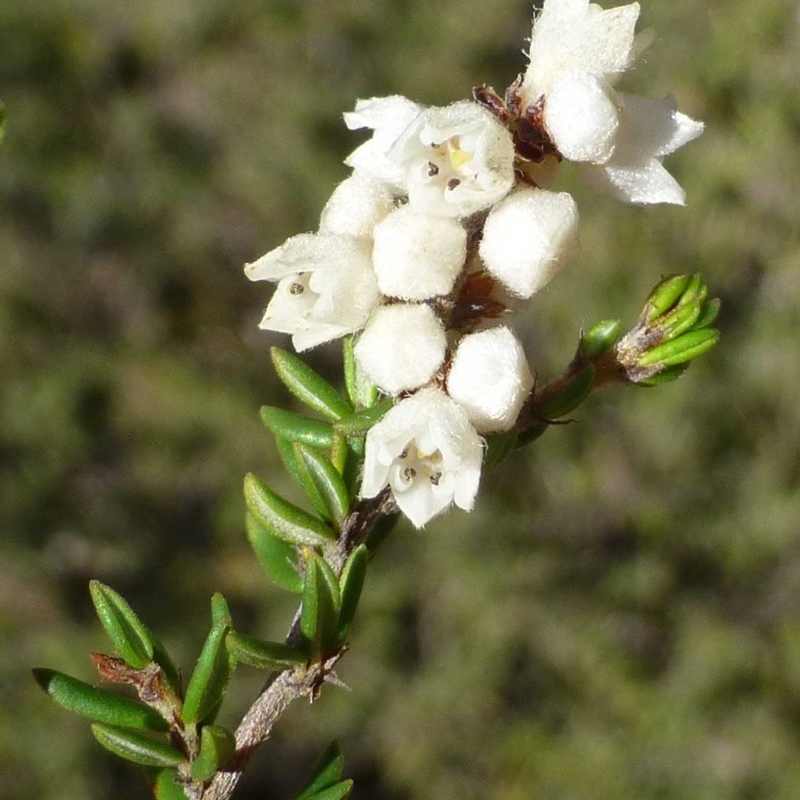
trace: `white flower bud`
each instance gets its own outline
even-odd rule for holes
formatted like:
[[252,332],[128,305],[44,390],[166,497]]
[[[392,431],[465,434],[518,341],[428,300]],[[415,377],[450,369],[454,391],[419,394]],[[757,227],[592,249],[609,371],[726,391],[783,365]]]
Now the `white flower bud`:
[[615,139],[619,123],[616,106],[607,89],[601,82],[587,73],[570,73],[556,80],[546,98],[544,116],[545,124],[549,133],[562,155],[569,160],[579,162],[603,163],[609,159],[614,151]]
[[425,388],[395,405],[367,434],[361,497],[374,497],[388,485],[399,508],[418,528],[454,503],[467,512],[472,509],[479,484],[483,452],[481,439],[470,424],[463,409],[439,389]]
[[379,288],[386,295],[408,300],[424,300],[449,293],[463,267],[466,256],[467,233],[456,219],[418,214],[407,205],[394,211],[374,228],[373,262]]
[[357,171],[337,186],[321,213],[319,228],[319,233],[328,233],[348,235],[358,237],[371,237],[373,228],[394,209],[394,198],[390,186],[365,173]]
[[460,342],[453,358],[447,380],[447,390],[450,396],[464,408],[470,421],[479,433],[485,433],[508,430],[514,425],[522,405],[532,389],[534,380],[521,344],[507,327],[498,327],[465,336]]
[[259,325],[263,329],[293,334],[293,343],[296,350],[301,351],[362,328],[380,299],[371,261],[369,241],[349,236],[329,234],[299,234],[245,267],[245,273],[250,280],[268,280],[278,282],[278,287]]
[[492,209],[485,223],[479,254],[488,272],[501,281],[510,292],[526,299],[544,287],[562,266],[577,255],[579,248],[577,207],[571,195],[530,188],[526,188],[509,195]]
[[488,110],[471,101],[461,101],[446,107],[429,107],[409,125],[390,150],[388,157],[406,171],[409,201],[412,208],[438,215],[465,217],[487,208],[507,194],[514,182],[514,150],[511,134]]
[[378,307],[359,338],[354,350],[358,364],[371,381],[387,394],[393,395],[415,389],[429,382],[442,364],[446,348],[446,337],[443,327],[431,308],[423,304],[408,304],[403,303]]

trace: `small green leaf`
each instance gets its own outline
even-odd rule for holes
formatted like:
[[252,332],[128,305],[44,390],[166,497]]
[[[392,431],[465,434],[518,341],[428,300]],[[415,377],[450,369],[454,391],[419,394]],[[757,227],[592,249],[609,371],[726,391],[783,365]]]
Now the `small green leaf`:
[[332,786],[341,780],[343,768],[343,759],[337,742],[332,742],[317,761],[312,769],[312,775],[307,784],[295,800],[307,800],[319,792]]
[[281,437],[277,437],[276,442],[282,462],[288,473],[303,490],[317,514],[324,519],[327,513],[325,503],[310,480],[306,469],[299,461],[294,448],[294,443]]
[[248,540],[259,562],[270,579],[281,588],[291,592],[300,593],[302,589],[302,578],[300,573],[299,560],[296,548],[292,545],[272,535],[264,526],[260,524],[252,514],[248,513],[246,517],[246,528]]
[[228,646],[238,662],[265,671],[281,671],[307,662],[307,657],[305,653],[282,643],[274,642],[266,642],[251,636],[237,632],[231,632],[228,636]]
[[672,308],[682,295],[692,280],[692,276],[686,275],[675,275],[663,279],[653,290],[647,302],[645,309],[645,318],[648,323],[653,321]]
[[186,800],[186,796],[181,785],[177,781],[177,772],[173,769],[166,768],[159,771],[156,777],[153,787],[154,796],[156,800]]
[[636,381],[637,386],[651,387],[663,385],[673,381],[680,377],[688,368],[688,364],[684,363],[662,370],[647,378],[641,379]]
[[132,699],[105,691],[59,672],[44,668],[34,668],[33,672],[34,678],[44,691],[57,703],[70,712],[101,722],[131,728],[139,728],[165,732],[169,727],[165,719],[153,709]]
[[379,394],[376,386],[372,384],[358,365],[354,355],[354,341],[352,336],[347,336],[343,342],[343,353],[345,385],[351,404],[356,408],[368,408],[375,404]]
[[664,339],[673,339],[684,333],[692,328],[699,317],[701,312],[701,303],[694,301],[686,304],[678,304],[674,310],[660,319],[656,324],[655,330],[661,332]]
[[336,643],[338,628],[338,621],[341,598],[338,582],[329,565],[312,551],[308,551],[306,569],[304,577],[303,596],[301,610],[300,629],[310,646],[310,656],[316,660],[325,656]]
[[488,470],[502,462],[507,456],[514,452],[517,446],[518,434],[516,430],[513,429],[509,431],[496,433],[485,435],[486,445],[486,449],[484,457],[484,468]]
[[180,752],[170,746],[162,739],[156,739],[144,733],[101,723],[93,723],[91,727],[92,732],[97,741],[105,748],[119,757],[144,766],[157,767],[175,767],[184,762],[185,758]]
[[580,336],[579,353],[587,360],[591,361],[598,358],[612,348],[618,337],[621,324],[620,320],[603,320],[595,325],[588,331]]
[[364,434],[380,420],[394,405],[394,398],[386,398],[369,408],[354,412],[342,418],[334,424],[335,430],[348,437],[359,436]]
[[358,604],[366,575],[369,555],[366,546],[362,544],[353,551],[345,565],[340,579],[341,595],[341,606],[339,614],[338,632],[337,637],[339,642],[343,642],[347,639]]
[[193,779],[200,782],[205,782],[211,780],[218,770],[225,765],[234,753],[236,748],[235,736],[224,727],[217,725],[204,726],[201,732],[201,741],[199,754],[190,766],[190,774]]
[[703,328],[703,329],[688,332],[677,338],[660,345],[646,352],[637,362],[637,367],[645,367],[659,365],[670,367],[689,362],[711,349],[719,339],[719,332],[714,329]]
[[353,787],[353,783],[352,779],[348,779],[325,789],[312,795],[303,795],[303,800],[341,800],[349,795]]
[[322,448],[330,447],[334,435],[332,425],[327,422],[307,418],[301,415],[277,407],[265,406],[260,409],[261,418],[267,428],[275,435],[293,442],[298,441],[313,447]]
[[349,493],[340,473],[329,459],[319,451],[298,442],[293,446],[298,459],[298,463],[302,465],[316,493],[322,500],[325,506],[326,517],[334,522],[338,528],[348,514],[350,501]]
[[222,624],[232,627],[232,618],[229,606],[223,595],[216,591],[212,596],[211,601],[211,617],[213,625]]
[[124,598],[108,586],[93,579],[90,583],[90,593],[98,616],[107,634],[112,641],[119,655],[131,666],[137,669],[141,669],[153,660],[154,648],[152,638],[147,628],[141,621]]
[[694,325],[695,330],[710,326],[716,319],[720,310],[721,302],[720,298],[715,298],[705,303],[699,316]]
[[245,497],[248,509],[258,522],[273,535],[287,542],[298,545],[320,546],[335,538],[335,533],[322,521],[283,499],[252,474],[245,476]]
[[571,412],[586,399],[591,391],[595,373],[595,369],[590,363],[574,375],[562,386],[558,392],[543,402],[537,408],[537,413],[543,420],[550,420],[557,419]]
[[271,351],[273,364],[278,375],[290,392],[302,402],[329,419],[335,421],[351,413],[352,407],[333,386],[296,356],[279,348],[273,347]]
[[231,676],[231,662],[226,646],[227,637],[230,626],[223,621],[213,625],[208,635],[186,689],[183,708],[183,719],[186,724],[195,724],[204,722],[218,709]]

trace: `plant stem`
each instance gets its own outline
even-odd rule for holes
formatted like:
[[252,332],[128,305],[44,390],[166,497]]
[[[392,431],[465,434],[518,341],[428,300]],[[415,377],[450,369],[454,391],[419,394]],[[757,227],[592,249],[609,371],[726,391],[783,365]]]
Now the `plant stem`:
[[[234,756],[215,776],[200,796],[200,800],[228,800],[233,793],[252,754],[269,736],[274,725],[293,700],[305,696],[316,697],[322,686],[345,651],[344,646],[323,662],[285,670],[271,676],[243,718],[236,731],[236,750]],[[348,557],[367,537],[379,519],[395,510],[388,487],[375,497],[360,500],[344,522],[340,537],[326,554],[326,558],[336,574],[340,574]],[[302,641],[300,630],[300,610],[298,610],[286,637],[286,643],[297,647]]]

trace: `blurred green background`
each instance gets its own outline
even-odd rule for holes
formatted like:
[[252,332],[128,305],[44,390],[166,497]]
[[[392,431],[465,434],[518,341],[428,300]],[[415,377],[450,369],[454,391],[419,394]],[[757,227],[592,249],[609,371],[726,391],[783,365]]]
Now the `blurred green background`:
[[[700,270],[723,302],[721,345],[676,384],[657,390],[608,390],[581,408],[578,424],[560,427],[486,476],[476,512],[452,514],[418,533],[403,524],[375,560],[341,677],[353,691],[327,691],[317,704],[294,706],[253,764],[237,798],[289,799],[328,739],[340,739],[357,800],[687,800],[800,798],[800,263],[797,199],[800,194],[800,24],[795,0],[644,0],[640,25],[656,29],[656,41],[621,88],[655,97],[674,91],[684,112],[706,121],[707,133],[667,162],[689,196],[688,208],[625,208],[578,187],[584,256],[517,319],[542,380],[568,360],[579,326],[615,315],[632,322],[646,293],[663,273]],[[276,638],[292,618],[293,600],[265,584],[243,536],[241,477],[252,469],[288,492],[270,437],[257,420],[259,404],[289,402],[270,371],[268,347],[285,340],[255,328],[269,291],[244,279],[240,266],[298,231],[310,230],[359,137],[346,131],[339,116],[358,98],[399,92],[426,103],[449,103],[483,81],[502,88],[521,70],[531,8],[519,0],[259,0],[0,0],[0,92],[9,120],[0,155],[0,787],[1,800],[132,799],[148,796],[138,771],[102,753],[83,721],[60,711],[34,685],[28,668],[44,664],[93,681],[87,652],[108,647],[92,612],[85,583],[94,576],[122,591],[189,669],[206,631],[209,595],[221,589],[242,629]],[[233,724],[260,684],[260,676],[241,668],[222,720]],[[315,366],[336,375],[339,348],[330,345],[312,355]]]

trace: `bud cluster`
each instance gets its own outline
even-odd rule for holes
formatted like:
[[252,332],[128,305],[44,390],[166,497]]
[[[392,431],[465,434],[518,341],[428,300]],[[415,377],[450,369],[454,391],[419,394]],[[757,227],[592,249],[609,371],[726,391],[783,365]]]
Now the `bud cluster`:
[[317,232],[298,234],[245,268],[249,278],[278,284],[259,327],[290,334],[298,352],[353,333],[355,363],[369,381],[398,402],[367,432],[361,496],[374,497],[388,485],[398,506],[418,528],[453,503],[469,511],[477,491],[483,457],[483,435],[511,430],[535,380],[520,343],[505,322],[506,313],[523,305],[578,253],[578,209],[571,195],[551,189],[561,162],[576,161],[587,180],[624,201],[634,203],[684,203],[683,191],[660,163],[663,157],[700,134],[703,125],[677,112],[672,98],[658,101],[619,94],[612,86],[642,48],[641,38],[633,36],[639,4],[604,10],[586,0],[547,0],[533,24],[529,67],[501,97],[488,87],[477,87],[474,100],[425,108],[400,95],[362,100],[344,118],[349,129],[369,129],[373,134],[345,160],[353,173],[337,187],[323,210]]

